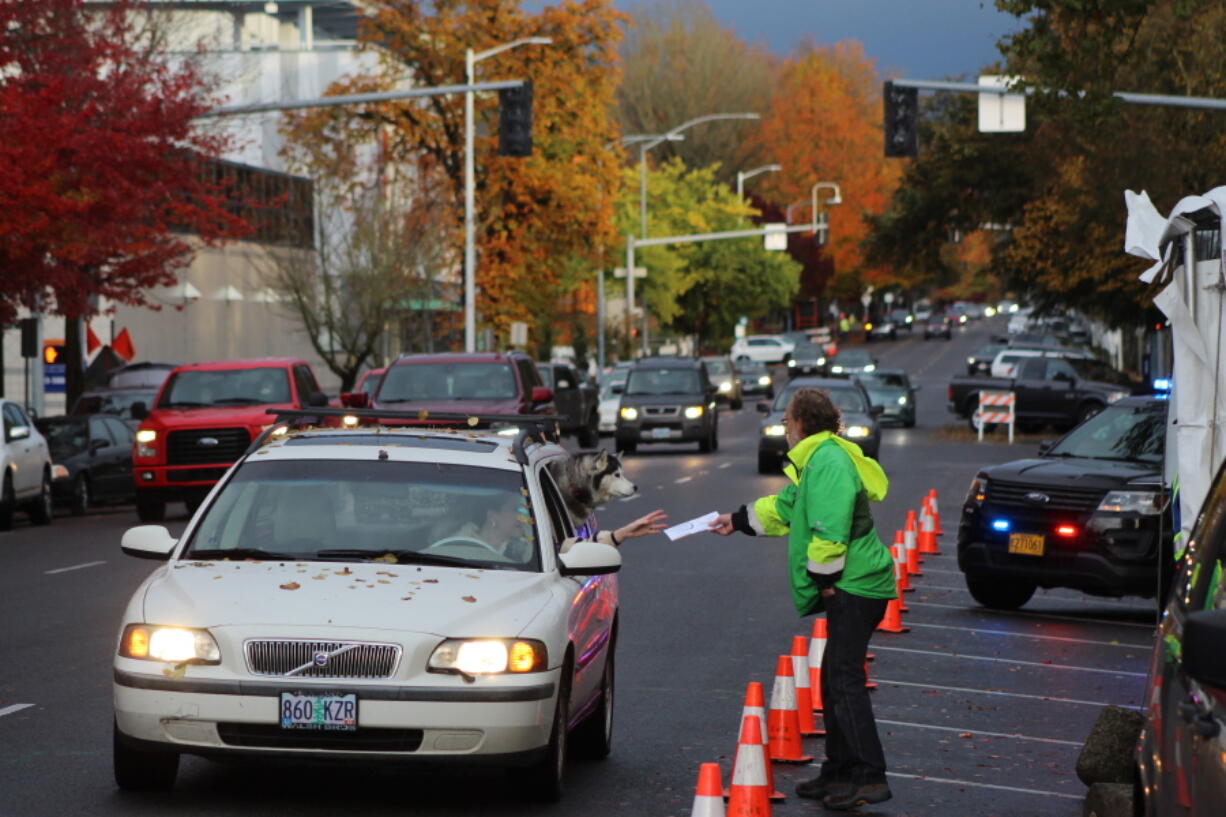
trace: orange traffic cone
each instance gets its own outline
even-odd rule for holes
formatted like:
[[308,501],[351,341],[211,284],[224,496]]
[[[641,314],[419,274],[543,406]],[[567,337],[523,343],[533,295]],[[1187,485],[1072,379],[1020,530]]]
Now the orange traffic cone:
[[898,582],[898,589],[903,592],[910,592],[914,590],[909,581],[909,573],[906,562],[904,531],[897,529],[891,551],[897,568],[896,575]]
[[917,544],[916,516],[914,511],[908,511],[904,531],[904,539],[908,573],[912,576],[922,576],[919,567],[920,563]]
[[[748,682],[741,718],[742,726],[748,716],[756,718],[761,727],[760,741],[766,753],[767,761],[769,761],[769,748],[766,728],[767,720],[763,685],[759,682]],[[775,789],[773,778],[773,771],[767,762],[767,775],[769,799],[773,801],[782,801],[786,799],[784,793]],[[724,793],[725,800],[730,796],[730,791]]]
[[908,612],[909,608],[906,606],[903,594],[906,590],[910,590],[907,573],[905,565],[901,560],[901,551],[899,545],[894,545],[891,549],[894,565],[896,585],[898,596],[899,612]]
[[766,755],[761,739],[761,721],[755,716],[749,716],[744,719],[734,762],[726,817],[768,817],[771,810],[766,771],[767,764]]
[[934,526],[937,537],[945,534],[941,527],[937,493],[935,489],[930,489],[928,496],[930,509],[934,520]]
[[821,667],[828,634],[828,621],[823,617],[815,618],[809,646],[808,662],[810,683],[810,692],[814,711],[820,713],[823,709],[823,704],[821,690]]
[[791,655],[778,656],[777,666],[768,715],[769,754],[772,762],[806,764],[812,761],[812,757],[803,754],[797,709],[796,692]]
[[870,691],[874,691],[877,689],[878,685],[870,679],[869,668],[869,662],[865,661],[864,667],[865,677],[866,678],[865,687]]
[[910,631],[910,628],[902,626],[900,604],[899,598],[896,597],[888,602],[884,617],[877,627],[877,630],[892,633],[905,633]]
[[814,717],[808,662],[808,640],[803,636],[794,636],[790,652],[792,659],[796,690],[797,709],[800,732],[802,736],[820,736],[826,734],[825,730],[818,730]]
[[726,817],[723,797],[721,790],[722,785],[720,766],[716,763],[702,763],[700,767],[697,785],[691,813],[691,817]]
[[935,524],[930,509],[929,500],[924,498],[920,518],[920,527],[918,537],[918,550],[921,555],[940,555],[936,540]]

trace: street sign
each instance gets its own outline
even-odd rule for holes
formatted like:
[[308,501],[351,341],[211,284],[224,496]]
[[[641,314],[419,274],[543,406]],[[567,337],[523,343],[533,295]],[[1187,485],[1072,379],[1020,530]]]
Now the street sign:
[[765,230],[764,239],[764,249],[768,251],[782,251],[787,250],[788,240],[786,231],[787,223],[768,223],[763,225]]
[[[647,274],[647,271],[645,267],[636,267],[634,269],[634,278],[645,278]],[[624,279],[626,276],[626,269],[623,267],[614,268],[614,278]]]
[[528,341],[528,326],[526,322],[519,322],[518,321],[510,323],[510,343],[514,346],[525,346]]
[[888,292],[883,295],[884,302],[887,306],[891,305],[895,300],[896,295],[892,292]]
[[66,364],[62,363],[45,363],[43,367],[44,373],[44,393],[51,394],[61,394],[66,392]]
[[[1020,94],[981,93],[978,96],[978,128],[980,132],[1025,132],[1025,96]],[[977,82],[982,87],[1004,88],[1021,78],[996,75],[980,75]]]

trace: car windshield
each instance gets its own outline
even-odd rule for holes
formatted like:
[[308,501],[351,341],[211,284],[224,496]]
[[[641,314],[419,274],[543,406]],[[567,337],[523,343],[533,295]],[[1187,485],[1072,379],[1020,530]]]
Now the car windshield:
[[797,343],[792,354],[795,359],[815,359],[822,356],[822,351],[820,347],[812,343],[807,342]]
[[246,463],[209,506],[181,559],[259,558],[263,552],[285,560],[381,561],[404,564],[440,564],[516,570],[539,570],[536,528],[521,472],[449,464],[376,461],[370,460],[294,460]]
[[1083,457],[1097,459],[1117,459],[1158,464],[1162,461],[1164,448],[1166,403],[1148,403],[1143,405],[1109,406],[1073,430],[1047,452],[1051,456]]
[[[820,388],[826,392],[836,407],[842,411],[866,413],[869,407],[865,400],[864,396],[857,388]],[[784,412],[792,396],[799,388],[804,388],[804,385],[782,391],[775,399],[772,411]]]
[[361,391],[368,395],[373,395],[377,389],[383,375],[380,373],[373,373],[368,375],[362,384]]
[[138,402],[143,403],[146,408],[152,405],[157,393],[155,389],[149,390],[134,390],[119,392],[108,392],[86,393],[81,396],[74,405],[72,413],[77,415],[101,413],[115,415],[124,419],[133,419],[131,413],[132,406]]
[[849,366],[858,366],[870,364],[873,360],[870,354],[863,350],[852,349],[839,352],[834,359],[834,363],[838,365]]
[[757,376],[768,372],[766,365],[760,361],[746,360],[741,360],[736,363],[738,373],[745,375],[750,375]]
[[415,363],[392,366],[386,374],[379,396],[379,403],[464,400],[512,400],[517,396],[516,383],[511,367],[508,363],[467,363]]
[[894,387],[906,389],[909,385],[905,374],[898,372],[875,372],[858,375],[859,379],[868,387],[874,386],[883,387]]
[[1079,377],[1089,380],[1127,385],[1128,381],[1126,376],[1100,361],[1080,358],[1064,358]]
[[991,344],[980,347],[972,356],[979,359],[993,359],[1002,349],[1006,348],[1004,345]]
[[158,408],[187,408],[228,405],[282,404],[292,402],[288,374],[285,368],[260,367],[258,368],[181,371],[173,374],[164,388]]
[[691,368],[647,368],[633,370],[629,376],[625,393],[629,395],[670,395],[679,394],[692,395],[700,392],[698,372]]
[[47,440],[49,450],[53,459],[58,460],[72,456],[85,450],[88,443],[88,423],[84,421],[44,419],[36,421],[35,425]]
[[716,376],[723,376],[731,374],[731,365],[726,359],[720,358],[704,359],[704,364],[706,367],[709,375]]
[[629,371],[625,369],[617,369],[605,375],[601,382],[601,399],[606,399],[615,396],[612,390],[615,385],[625,385]]

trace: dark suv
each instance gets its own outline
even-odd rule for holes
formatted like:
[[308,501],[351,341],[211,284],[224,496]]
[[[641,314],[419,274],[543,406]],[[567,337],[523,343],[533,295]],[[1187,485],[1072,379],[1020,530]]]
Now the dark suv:
[[705,366],[700,360],[681,358],[649,358],[638,361],[631,367],[622,396],[616,424],[616,444],[620,451],[633,452],[640,443],[669,443],[698,442],[700,451],[705,453],[718,450],[718,413],[716,409],[716,391],[710,380]]

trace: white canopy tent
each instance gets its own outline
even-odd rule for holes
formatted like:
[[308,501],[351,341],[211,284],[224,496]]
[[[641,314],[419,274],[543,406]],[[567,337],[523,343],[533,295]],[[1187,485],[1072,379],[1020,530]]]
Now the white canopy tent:
[[1166,218],[1160,215],[1146,194],[1124,193],[1128,212],[1125,252],[1154,262],[1140,280],[1160,288],[1154,303],[1170,321],[1174,361],[1173,386],[1167,432],[1166,482],[1178,488],[1181,537],[1175,548],[1178,552],[1185,543],[1218,467],[1226,457],[1226,379],[1222,312],[1226,269],[1223,256],[1223,215],[1226,211],[1226,187],[1219,187],[1199,196],[1184,197]]

